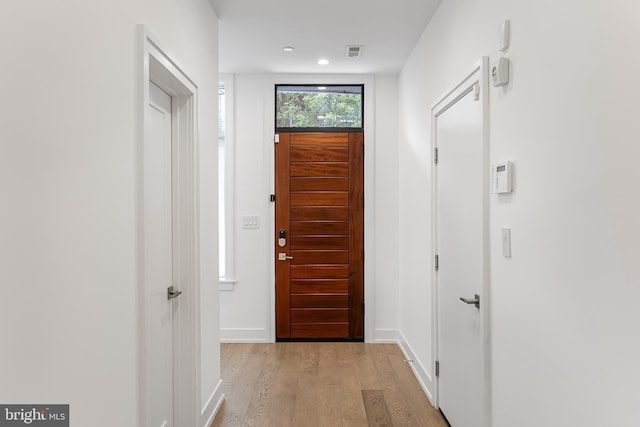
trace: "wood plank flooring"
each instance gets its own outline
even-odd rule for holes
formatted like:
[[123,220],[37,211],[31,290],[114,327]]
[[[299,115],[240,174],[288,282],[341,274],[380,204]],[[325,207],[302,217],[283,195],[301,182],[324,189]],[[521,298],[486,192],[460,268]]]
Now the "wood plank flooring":
[[251,426],[290,427],[357,427],[361,426],[380,427],[414,426],[419,427],[447,427],[447,423],[428,401],[398,347],[393,344],[334,343],[278,343],[274,344],[221,344],[222,377],[224,381],[225,400],[211,427]]

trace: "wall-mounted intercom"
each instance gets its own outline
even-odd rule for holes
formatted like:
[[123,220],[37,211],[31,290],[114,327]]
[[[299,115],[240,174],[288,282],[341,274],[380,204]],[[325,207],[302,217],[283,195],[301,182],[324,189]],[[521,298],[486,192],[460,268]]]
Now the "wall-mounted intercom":
[[508,161],[496,164],[494,168],[494,193],[498,194],[505,193],[510,193],[513,191],[512,178],[512,162]]
[[286,232],[284,229],[280,229],[279,232],[278,246],[282,247],[286,246]]

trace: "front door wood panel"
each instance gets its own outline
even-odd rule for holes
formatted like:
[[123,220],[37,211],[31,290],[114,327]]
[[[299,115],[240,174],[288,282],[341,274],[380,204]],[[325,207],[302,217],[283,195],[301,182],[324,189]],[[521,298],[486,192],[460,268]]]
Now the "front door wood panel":
[[[364,339],[364,272],[363,268],[364,228],[364,202],[363,193],[364,171],[363,133],[281,133],[275,148],[276,194],[276,338],[281,339],[311,338]],[[278,246],[278,233],[282,228],[286,233],[286,246]],[[277,258],[281,252],[292,258],[282,261]]]

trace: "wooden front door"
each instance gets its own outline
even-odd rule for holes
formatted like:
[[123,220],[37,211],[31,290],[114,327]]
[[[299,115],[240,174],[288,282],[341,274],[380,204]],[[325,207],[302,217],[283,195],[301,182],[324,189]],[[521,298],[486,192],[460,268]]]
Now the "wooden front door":
[[363,214],[364,208],[363,187],[364,177],[363,132],[349,132],[345,133],[280,133],[275,149],[276,217],[275,221],[276,285],[276,339],[364,339],[364,278],[363,249],[364,237]]

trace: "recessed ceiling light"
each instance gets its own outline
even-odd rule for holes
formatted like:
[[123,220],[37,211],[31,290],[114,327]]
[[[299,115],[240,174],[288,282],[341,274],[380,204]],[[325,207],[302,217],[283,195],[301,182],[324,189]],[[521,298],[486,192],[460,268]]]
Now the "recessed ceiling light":
[[295,50],[294,47],[288,46],[286,46],[281,49],[285,52],[293,52]]
[[316,62],[320,65],[327,65],[329,64],[329,60],[325,59],[320,59]]
[[327,87],[325,86],[320,86],[316,88],[319,89],[317,90],[323,91],[327,89]]

